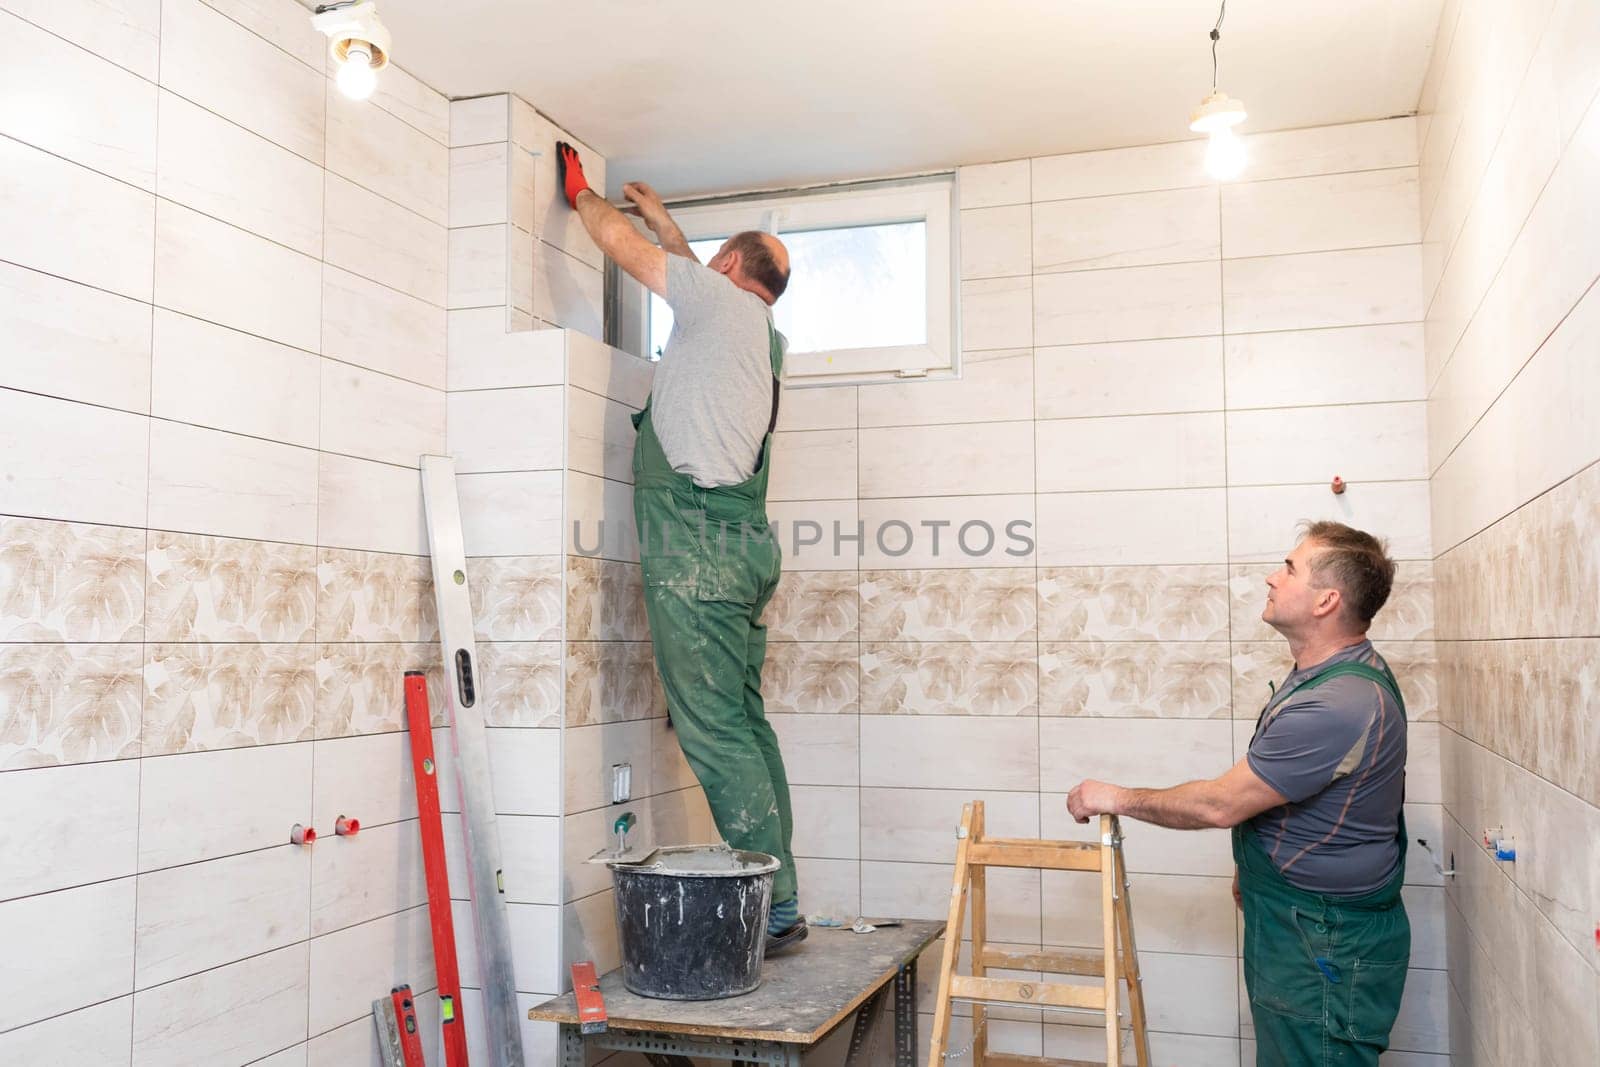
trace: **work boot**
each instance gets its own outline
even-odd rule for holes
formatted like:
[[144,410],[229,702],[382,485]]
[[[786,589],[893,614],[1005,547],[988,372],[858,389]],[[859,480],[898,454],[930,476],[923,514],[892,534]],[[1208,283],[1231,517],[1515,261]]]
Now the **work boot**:
[[808,925],[803,917],[777,934],[767,933],[765,940],[765,955],[769,957],[788,950],[796,946],[808,936]]

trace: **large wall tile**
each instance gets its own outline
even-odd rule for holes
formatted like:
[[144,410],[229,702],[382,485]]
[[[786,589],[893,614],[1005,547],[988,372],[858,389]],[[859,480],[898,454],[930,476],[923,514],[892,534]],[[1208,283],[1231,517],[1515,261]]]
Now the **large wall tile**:
[[[347,97],[329,81],[327,87],[327,169],[440,225],[451,225],[448,210],[450,170],[448,150],[441,142],[389,113],[376,100],[358,101]],[[380,86],[388,80],[380,74]]]
[[960,214],[961,263],[960,274],[963,279],[1021,276],[1030,273],[1030,208],[1024,204],[1011,206],[964,210]]
[[[398,732],[317,741],[312,815],[321,830],[330,831],[340,815],[356,819],[368,827],[402,822],[414,828],[417,816],[416,791],[408,733]],[[399,683],[393,688],[397,695],[403,692]],[[437,752],[439,735],[446,731],[435,731]],[[334,846],[346,843],[334,840]]]
[[158,67],[160,16],[160,0],[122,0],[111,10],[93,0],[6,0],[5,8],[38,26],[58,35],[149,80],[156,79]]
[[145,693],[142,736],[144,756],[310,740],[312,736],[316,651],[312,644],[146,644]]
[[146,559],[149,606],[148,640],[170,642],[213,641],[307,641],[313,636],[313,616],[317,602],[316,550],[307,546],[219,538],[152,530]]
[[768,712],[780,714],[855,714],[861,706],[859,648],[854,642],[781,642],[769,644],[763,672],[763,694]]
[[1217,259],[1219,252],[1218,193],[1215,185],[1193,188],[1118,195],[1035,204],[1032,218],[1033,268],[1037,274]]
[[0,487],[0,513],[142,527],[146,518],[147,464],[149,453],[149,418],[0,388],[0,453],[28,458],[10,467]]
[[[853,566],[858,557],[863,568],[1005,567],[1027,565],[1033,560],[1038,534],[1034,521],[1035,499],[1030,493],[992,496],[962,495],[861,500],[858,525],[842,520],[837,534],[826,524],[816,533],[822,542],[817,548],[833,551],[833,538],[839,538],[837,558]],[[843,541],[843,537],[859,536],[859,543]],[[790,557],[789,546],[784,544],[786,559]]]
[[[1040,563],[1050,566],[1162,565],[1221,563],[1227,558],[1227,523],[1225,491],[1220,488],[1117,492],[1041,493],[1038,498],[1039,517],[1037,534]],[[1177,514],[1185,516],[1182,522],[1172,521]]]
[[1038,572],[1039,637],[1047,641],[1220,641],[1230,638],[1228,570],[1220,564],[1211,566],[1163,567],[1046,567]]
[[1191,139],[1172,143],[1036,158],[1032,160],[1031,191],[1034,202],[1199,186],[1209,184],[1202,165],[1206,146],[1203,142]]
[[318,358],[310,353],[184,315],[158,308],[155,314],[150,412],[157,417],[310,448],[317,448],[319,403]]
[[[469,556],[526,555],[555,555],[572,546],[562,544],[567,532],[561,529],[563,476],[557,470],[463,475],[456,480],[466,552]],[[623,493],[631,496],[627,486],[573,473],[568,476],[570,499],[575,498],[580,484],[605,501],[603,507],[581,510],[575,502],[570,507],[569,518],[584,517],[585,544],[591,544],[598,536],[597,520],[602,516],[608,520],[604,541],[608,547],[621,537],[624,553],[632,535],[631,508],[622,507]]]
[[1249,155],[1248,176],[1254,180],[1261,180],[1413,166],[1418,163],[1415,118],[1400,118],[1246,135],[1245,140]]
[[1035,418],[1042,419],[1168,413],[1216,410],[1224,407],[1222,339],[1215,336],[1044,347],[1036,351]]
[[869,642],[862,644],[860,666],[863,705],[869,714],[1004,716],[1030,716],[1038,713],[1038,680],[1037,645],[1033,642],[900,642]]
[[556,771],[563,757],[563,732],[555,729],[491,728],[487,733],[496,812],[513,815],[555,816],[562,813],[562,792]]
[[[452,393],[448,399],[450,452],[455,456],[459,474],[560,469],[563,461],[563,388],[552,386],[531,388],[484,390]],[[588,473],[603,475],[609,473],[604,465]],[[608,420],[614,429],[616,420]]]
[[317,453],[311,450],[157,419],[150,426],[150,524],[160,529],[238,537],[309,543],[317,539]]
[[324,157],[324,75],[198,0],[172,0],[162,4],[160,85],[243,127],[256,132],[320,165]]
[[1030,199],[1030,160],[1020,159],[1006,162],[983,164],[958,168],[957,177],[962,210],[1016,204],[1028,204]]
[[852,641],[859,635],[860,601],[857,576],[853,573],[832,571],[794,571],[786,569],[780,578],[779,584],[760,621],[768,628],[769,656],[772,643],[796,641]]
[[446,400],[440,390],[324,358],[321,363],[321,412],[320,447],[324,450],[405,466],[419,463],[419,456],[445,454]]
[[1065,792],[1086,778],[1160,788],[1201,777],[1216,777],[1232,765],[1232,723],[1226,720],[1118,719],[1075,716],[1039,720],[1038,756],[1043,789]]
[[[448,315],[448,388],[453,391],[543,385],[563,384],[567,334],[559,329],[509,331],[505,309],[493,307],[450,311]],[[572,384],[576,384],[579,367],[572,368]]]
[[1020,493],[1032,490],[1033,458],[1032,423],[1008,422],[890,429],[863,429],[860,436],[860,494],[863,498],[954,495],[985,493]]
[[1227,328],[1229,333],[1410,322],[1422,319],[1420,257],[1417,245],[1313,253],[1223,261],[1223,288]]
[[143,636],[146,592],[140,559],[145,549],[146,533],[143,529],[63,523],[45,520],[0,517],[0,581],[9,593],[0,603],[0,641],[139,641]]
[[964,281],[960,288],[962,345],[964,351],[1023,348],[1034,344],[1033,278],[1028,277]]
[[323,172],[315,163],[168,91],[160,97],[159,188],[160,195],[316,258],[321,256]]
[[250,1062],[304,1040],[307,1035],[308,947],[301,943],[138,993],[134,999],[134,1030],[133,1065],[148,1067]]
[[[566,465],[569,469],[622,482],[632,482],[632,462],[637,433],[630,419],[635,409],[627,404],[580,388],[564,389],[566,404]],[[530,428],[525,423],[519,430],[523,436],[531,435]],[[556,460],[542,460],[556,466],[560,463],[558,443]],[[551,454],[545,444],[538,452],[547,457]]]
[[151,310],[148,304],[9,264],[0,264],[0,332],[9,338],[13,355],[0,372],[1,386],[135,412],[148,412],[151,366]]
[[438,635],[430,561],[422,557],[361,552],[324,548],[317,551],[317,637],[324,641],[432,642]]
[[1225,338],[1226,386],[1229,407],[1240,408],[1301,406],[1312,400],[1320,404],[1345,404],[1420,400],[1426,392],[1423,376],[1423,328],[1417,323],[1234,335]]
[[0,876],[0,901],[126,876],[134,873],[138,815],[138,764],[133,760],[122,761],[0,774],[0,808],[14,814],[0,830],[0,848],[9,858]]
[[1220,643],[1134,641],[1130,642],[1043,643],[1039,647],[1039,714],[1046,716],[1092,716],[1126,718],[1226,718],[1231,706],[1228,646]]
[[402,68],[390,66],[386,75],[380,78],[372,99],[380,107],[426,134],[436,142],[447,145],[449,141],[450,109],[451,101],[444,95],[421,81]]
[[[953,380],[874,385],[860,392],[859,420],[862,427],[1025,420],[1031,417],[1035,374],[1032,354],[1028,349],[971,351],[963,354],[961,378]],[[785,421],[784,411],[794,418],[794,407],[808,400],[821,400],[834,390],[794,389],[785,393],[779,424],[780,429],[801,429]],[[856,421],[847,410],[829,421],[835,424],[805,428],[850,428]]]
[[1040,492],[1068,492],[1108,490],[1197,488],[1222,485],[1225,481],[1223,416],[1219,413],[1041,420],[1035,424],[1039,467],[1036,486]]
[[867,788],[860,790],[861,854],[863,859],[940,864],[953,859],[956,833],[964,803],[981,799],[985,805],[986,832],[996,837],[1035,838],[1039,836],[1039,799],[1037,793],[988,791],[892,788]]
[[11,956],[0,974],[0,1028],[11,1029],[131,992],[134,939],[134,879],[126,878],[0,903],[0,937]]
[[9,13],[0,12],[0,133],[145,190],[155,188],[156,156],[156,88],[147,80]]
[[313,258],[163,199],[156,212],[155,301],[159,306],[313,352],[319,348],[321,265]]
[[151,249],[155,238],[155,200],[151,194],[9,138],[0,138],[0,170],[8,176],[0,195],[0,243],[10,264],[34,269],[140,300],[150,300],[152,289]]
[[858,433],[852,429],[839,430],[783,431],[774,434],[771,449],[768,497],[773,500],[804,500],[855,499],[858,495],[858,470],[864,463],[858,444]]
[[442,390],[446,383],[446,313],[435,305],[325,263],[322,284],[322,353],[326,356]]
[[324,254],[327,262],[440,307],[445,307],[448,258],[448,232],[442,224],[415,213],[329,172],[325,183]]
[[1274,255],[1388,245],[1414,244],[1421,240],[1416,169],[1409,167],[1273,181],[1242,182],[1225,186],[1222,191],[1222,253],[1230,258]]
[[136,758],[140,755],[139,732],[141,709],[140,646],[136,644],[33,644],[0,644],[0,768],[10,769]]
[[0,1034],[0,1057],[18,1064],[47,1063],[58,1059],[80,1067],[127,1067],[131,1053],[132,996],[124,996]]
[[1218,281],[1219,267],[1215,262],[1143,266],[1044,275],[1034,279],[1034,343],[1041,346],[1208,335],[1221,332],[1223,295]]
[[1304,520],[1334,519],[1387,540],[1392,559],[1422,560],[1432,556],[1427,512],[1424,505],[1429,487],[1424,481],[1364,482],[1335,497],[1325,485],[1251,487],[1228,489],[1228,558],[1241,561],[1277,561],[1297,541],[1297,525]]
[[862,637],[876,641],[1026,641],[1035,638],[1037,614],[1034,571],[1030,568],[1001,569],[882,570],[862,572],[859,592]]
[[310,826],[311,772],[312,745],[303,743],[246,748],[229,751],[182,754],[145,760],[142,766],[139,865],[142,872],[288,843],[290,828],[296,823]]
[[357,642],[320,644],[317,648],[317,691],[313,731],[318,740],[404,730],[406,726],[403,686],[404,671],[425,670],[428,676],[428,688],[435,721],[441,723],[444,712],[440,650],[436,641],[421,643]]
[[1228,412],[1227,419],[1228,478],[1231,486],[1330,481],[1334,473],[1353,483],[1426,478],[1425,439],[1425,404],[1418,402]]
[[[453,228],[503,224],[511,221],[508,215],[511,177],[509,142],[501,141],[492,143],[449,149],[449,225]],[[531,216],[523,228],[531,229]]]
[[[565,252],[543,239],[533,244],[533,306],[528,310],[545,321],[598,338],[603,334],[603,274],[597,267]],[[513,247],[513,262],[517,252]],[[514,230],[513,237],[520,233]]]
[[426,555],[428,543],[419,472],[415,469],[320,452],[318,456],[317,543],[361,550]]
[[328,49],[328,39],[311,26],[308,18],[293,9],[274,0],[204,0],[208,5],[300,60],[315,70],[321,71],[325,68]]
[[310,883],[310,929],[313,937],[427,903],[421,839],[416,821],[407,821],[375,826],[364,823],[355,836],[338,838],[329,833],[324,847],[314,849]]
[[861,717],[861,751],[875,753],[875,758],[861,770],[863,786],[888,786],[1022,790],[1039,788],[1039,764],[1035,754],[1039,728],[1031,719],[918,716],[913,718],[868,714]]

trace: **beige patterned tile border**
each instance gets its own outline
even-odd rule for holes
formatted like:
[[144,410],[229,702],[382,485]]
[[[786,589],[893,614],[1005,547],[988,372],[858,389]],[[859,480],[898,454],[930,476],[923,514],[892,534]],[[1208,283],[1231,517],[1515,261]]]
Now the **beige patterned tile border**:
[[153,642],[291,642],[312,640],[317,596],[316,551],[313,547],[151,530],[148,556],[149,640]]
[[0,645],[0,770],[139,757],[142,696],[142,647],[137,644],[67,644],[20,643]]
[[145,530],[21,518],[0,518],[0,641],[138,642],[143,638]]
[[316,646],[312,644],[160,643],[147,646],[144,668],[143,754],[147,756],[243,747],[311,739],[316,688]]

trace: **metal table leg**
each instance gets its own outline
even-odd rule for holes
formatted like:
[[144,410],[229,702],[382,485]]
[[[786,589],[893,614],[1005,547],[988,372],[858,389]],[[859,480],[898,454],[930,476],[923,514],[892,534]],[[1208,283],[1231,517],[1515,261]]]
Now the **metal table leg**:
[[585,1067],[585,1045],[579,1025],[563,1024],[560,1027],[560,1067]]
[[915,999],[917,962],[914,958],[898,969],[895,980],[895,1067],[917,1067],[917,1028]]

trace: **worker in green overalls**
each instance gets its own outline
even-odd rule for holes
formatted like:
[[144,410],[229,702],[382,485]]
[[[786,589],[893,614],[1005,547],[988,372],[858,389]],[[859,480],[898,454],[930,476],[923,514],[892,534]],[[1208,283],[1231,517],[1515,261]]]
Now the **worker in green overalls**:
[[1092,780],[1081,782],[1068,796],[1068,809],[1080,823],[1100,813],[1124,815],[1175,829],[1231,828],[1236,871],[1234,894],[1244,916],[1243,966],[1253,1017],[1259,1067],[1376,1067],[1399,1009],[1410,953],[1410,927],[1400,894],[1407,844],[1402,813],[1406,751],[1406,714],[1396,680],[1365,634],[1392,587],[1395,565],[1377,538],[1336,522],[1315,522],[1271,577],[1262,618],[1287,638],[1294,665],[1283,682],[1272,687],[1245,757],[1220,777],[1161,789],[1126,788]]
[[622,190],[662,244],[653,245],[615,208],[588,188],[577,151],[562,143],[557,148],[563,191],[599,248],[625,271],[665,300],[674,313],[674,328],[654,377],[650,401],[633,419],[638,432],[633,462],[634,501],[646,610],[658,669],[680,746],[702,786],[719,831],[732,847],[770,854],[782,862],[775,876],[765,951],[778,952],[806,938],[791,847],[793,824],[787,778],[776,735],[765,717],[760,685],[767,638],[759,619],[780,578],[780,551],[765,514],[772,434],[777,417],[784,346],[769,310],[788,285],[788,253],[776,236],[755,232],[736,234],[703,266],[656,194],[644,183],[630,183]]

